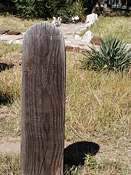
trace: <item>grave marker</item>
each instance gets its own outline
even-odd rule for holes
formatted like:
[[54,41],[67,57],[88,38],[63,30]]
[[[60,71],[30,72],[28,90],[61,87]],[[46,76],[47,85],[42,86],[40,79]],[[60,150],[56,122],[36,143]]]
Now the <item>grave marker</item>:
[[21,125],[22,129],[21,134],[21,175],[63,175],[63,163],[64,141],[64,127],[65,105],[65,63],[66,65],[65,56],[65,49],[64,38],[62,34],[59,29],[46,22],[38,23],[39,24],[34,25],[28,29],[24,36],[23,45],[22,80],[22,114]]

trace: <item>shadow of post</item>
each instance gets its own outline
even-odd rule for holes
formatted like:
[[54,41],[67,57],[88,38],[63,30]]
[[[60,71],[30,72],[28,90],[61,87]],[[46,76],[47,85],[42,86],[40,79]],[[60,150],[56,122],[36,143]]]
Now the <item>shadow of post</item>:
[[0,63],[0,72],[6,70],[6,69],[10,69],[15,65],[12,64]]
[[82,142],[77,142],[70,145],[64,149],[64,166],[71,167],[74,165],[76,166],[80,165],[84,165],[84,160],[85,162],[86,155],[94,156],[99,151],[100,147],[99,145],[93,142],[81,141]]

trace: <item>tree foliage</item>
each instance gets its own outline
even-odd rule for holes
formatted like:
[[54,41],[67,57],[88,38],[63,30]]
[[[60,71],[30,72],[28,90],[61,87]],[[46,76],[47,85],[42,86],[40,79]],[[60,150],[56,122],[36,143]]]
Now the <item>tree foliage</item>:
[[12,0],[15,4],[17,11],[20,17],[25,18],[45,18],[43,19],[52,18],[54,16],[62,16],[65,20],[66,22],[68,17],[69,19],[69,17],[77,14],[79,10],[80,12],[82,8],[82,4],[80,0],[79,3],[77,1],[69,0]]

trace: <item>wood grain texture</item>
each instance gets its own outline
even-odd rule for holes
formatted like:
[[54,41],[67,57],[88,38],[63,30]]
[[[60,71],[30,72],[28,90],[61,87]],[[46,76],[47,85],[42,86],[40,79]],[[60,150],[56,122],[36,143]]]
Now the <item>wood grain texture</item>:
[[63,163],[64,141],[64,127],[65,105],[65,63],[65,49],[64,38],[61,32],[54,26],[46,22],[45,22],[34,25],[28,29],[24,36],[23,45],[22,80],[22,114],[21,125],[22,129],[21,138],[21,175],[63,175]]

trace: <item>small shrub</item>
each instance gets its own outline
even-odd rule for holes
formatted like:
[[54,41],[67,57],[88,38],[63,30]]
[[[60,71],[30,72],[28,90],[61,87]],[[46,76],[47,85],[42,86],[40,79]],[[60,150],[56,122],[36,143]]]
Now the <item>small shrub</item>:
[[13,0],[14,3],[15,1],[15,7],[16,5],[17,12],[20,16],[20,17],[29,19],[34,18],[43,18],[47,19],[49,16],[49,18],[53,16],[55,12],[56,9],[57,11],[60,2],[55,0],[51,1],[52,0],[37,0],[39,1],[31,0],[23,0],[25,1],[19,0]]
[[13,0],[13,1],[15,4],[17,11],[17,13],[21,16],[19,17],[28,18],[32,18],[37,17],[37,11],[35,9],[35,1],[33,0],[23,0],[25,1],[17,0]]
[[106,37],[105,38],[105,39],[101,41],[101,45],[98,51],[97,51],[93,48],[90,47],[91,51],[87,51],[83,53],[83,54],[88,58],[83,61],[82,62],[82,68],[86,69],[101,70],[105,69],[109,70],[113,70],[122,71],[126,68],[128,68],[131,64],[131,48],[129,49],[128,50],[126,44],[123,44],[123,43],[120,39],[114,38],[110,35]]
[[78,15],[87,8],[82,7],[84,6],[83,5],[82,1],[78,2],[74,2],[71,0],[64,0],[66,1],[60,0],[41,0],[37,1],[33,0],[23,0],[25,1],[19,0],[12,0],[15,4],[17,12],[17,15],[18,13],[20,17],[29,19],[38,18],[42,18],[46,19],[51,18],[54,16],[59,17],[57,16],[61,16],[63,20],[63,22],[68,22],[70,21],[70,17],[77,15]]
[[65,6],[59,9],[57,13],[57,15],[62,17],[62,22],[68,23],[66,22],[71,22],[71,17],[73,16],[77,16],[82,13],[83,7],[82,3],[81,2],[77,3],[72,3],[72,1],[66,1],[66,2]]

